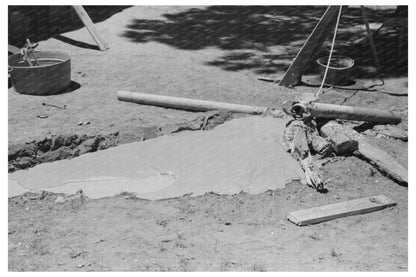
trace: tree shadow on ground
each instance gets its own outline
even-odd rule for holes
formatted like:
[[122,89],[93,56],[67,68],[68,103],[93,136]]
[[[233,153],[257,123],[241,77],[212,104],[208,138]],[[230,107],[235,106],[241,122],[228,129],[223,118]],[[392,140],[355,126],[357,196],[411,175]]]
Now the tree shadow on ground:
[[[169,45],[179,49],[190,50],[198,50],[210,47],[215,47],[224,51],[223,55],[211,61],[206,61],[207,65],[216,66],[228,71],[251,70],[258,74],[268,74],[282,72],[286,70],[326,9],[326,6],[212,6],[208,7],[193,8],[177,13],[163,14],[164,20],[150,20],[134,19],[128,26],[126,31],[121,35],[134,42],[141,43],[155,41]],[[335,53],[353,58],[356,62],[356,75],[363,77],[365,73],[370,76],[375,72],[370,68],[374,65],[368,40],[364,39],[366,35],[360,7],[344,7],[336,42]],[[398,58],[396,49],[398,34],[393,32],[379,32],[374,38],[382,67],[382,72],[388,76],[401,76],[407,74],[407,35],[405,49]],[[382,10],[367,9],[368,18],[372,24],[377,23],[382,24],[384,15],[394,13],[394,7]],[[327,55],[329,48],[328,41],[316,54],[314,58]],[[311,63],[305,73],[315,73],[317,69],[316,63]]]
[[[67,32],[73,31],[85,27],[71,6],[8,6],[9,24],[9,44],[10,44],[20,47],[24,46],[26,37],[35,42],[48,39],[48,38]],[[131,6],[83,6],[94,23],[97,23],[105,20],[117,13]],[[82,47],[86,45],[78,45]]]

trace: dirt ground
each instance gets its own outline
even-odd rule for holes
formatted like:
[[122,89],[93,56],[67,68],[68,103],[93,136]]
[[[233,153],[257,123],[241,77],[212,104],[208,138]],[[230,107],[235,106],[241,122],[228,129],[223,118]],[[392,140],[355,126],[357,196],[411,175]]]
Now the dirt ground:
[[[9,199],[9,271],[407,271],[408,264],[408,190],[385,177],[365,161],[351,156],[327,160],[321,169],[329,193],[321,194],[298,182],[289,183],[285,189],[251,195],[242,193],[230,196],[213,194],[155,201],[137,199],[127,193],[115,197],[82,201],[75,197],[63,204],[55,203],[58,194],[25,195]],[[103,52],[94,49],[94,43],[85,27],[39,42],[39,50],[59,50],[71,54],[73,84],[67,93],[50,96],[31,96],[18,94],[9,87],[9,171],[20,170],[44,162],[67,158],[129,142],[144,140],[185,130],[199,130],[207,114],[174,110],[117,101],[115,93],[120,89],[149,93],[274,107],[305,92],[315,92],[316,88],[301,86],[292,89],[257,80],[258,75],[280,78],[325,8],[311,7],[309,16],[299,16],[300,12],[289,7],[285,9],[239,8],[233,13],[230,8],[171,6],[137,6],[125,8],[95,25],[111,48]],[[343,218],[311,226],[297,227],[285,218],[290,211],[379,194],[383,194],[397,202],[397,206],[373,213]],[[320,102],[393,110],[403,113],[403,121],[395,127],[407,132],[408,96],[395,96],[375,91],[356,91],[332,89],[321,96]],[[407,142],[382,135],[370,126],[363,128],[362,133],[375,145],[380,146],[407,168],[408,152]],[[404,65],[386,60],[380,54],[385,83],[379,90],[407,94],[407,68],[403,71]],[[351,8],[341,25],[340,45],[347,45],[364,34],[363,23],[358,20],[357,11]],[[371,74],[371,60],[367,62],[359,55],[364,43],[342,48],[358,61],[356,77],[369,84],[381,82]],[[369,20],[375,24],[381,22],[383,10],[369,10]],[[222,115],[212,121],[212,127],[233,116]],[[283,30],[294,30],[288,38],[281,37]],[[375,38],[377,45],[386,44],[381,35]],[[90,121],[89,125],[77,125],[81,121]],[[66,109],[48,106],[41,103],[52,104]],[[395,46],[388,49],[395,53]]]

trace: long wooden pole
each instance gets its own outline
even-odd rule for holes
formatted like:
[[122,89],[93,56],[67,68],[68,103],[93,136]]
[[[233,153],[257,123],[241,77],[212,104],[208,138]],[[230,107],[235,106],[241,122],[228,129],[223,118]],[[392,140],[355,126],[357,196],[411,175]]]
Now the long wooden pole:
[[245,105],[236,104],[221,102],[183,98],[142,93],[125,91],[118,91],[117,96],[118,100],[122,101],[138,103],[139,104],[159,106],[168,108],[172,108],[186,110],[197,111],[224,110],[239,113],[258,114],[262,114],[269,110],[269,108],[265,107]]
[[87,29],[97,44],[98,48],[102,51],[103,51],[110,48],[109,47],[105,41],[101,39],[94,25],[94,24],[88,14],[82,6],[78,5],[74,5],[73,7],[75,11],[81,20],[84,25]]
[[366,11],[364,6],[360,6],[361,8],[362,14],[364,21],[366,29],[367,35],[372,51],[373,56],[377,71],[381,70],[380,69],[380,64],[375,45],[371,32],[371,30],[369,26],[369,23]]

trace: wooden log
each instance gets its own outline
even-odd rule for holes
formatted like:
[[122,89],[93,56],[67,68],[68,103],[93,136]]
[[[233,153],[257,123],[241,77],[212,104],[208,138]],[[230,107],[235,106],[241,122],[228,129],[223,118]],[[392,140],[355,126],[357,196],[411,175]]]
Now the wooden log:
[[321,135],[326,138],[331,142],[332,147],[337,154],[341,155],[354,152],[354,151],[358,150],[358,141],[351,138],[344,134],[344,128],[338,122],[334,121],[330,121],[322,126],[320,130]]
[[354,151],[354,155],[362,158],[368,161],[376,167],[380,171],[395,181],[401,184],[408,184],[408,170],[403,166],[397,162],[394,158],[384,151],[379,148],[372,145],[360,134],[354,130],[350,128],[346,128],[345,131],[346,135],[358,141],[359,145],[358,150]]
[[377,195],[379,196],[367,197],[323,206],[302,210],[291,212],[287,215],[288,220],[300,226],[314,224],[339,218],[354,215],[362,214],[371,212],[379,210],[396,205],[394,201],[383,195]]
[[138,103],[138,104],[151,105],[184,110],[198,111],[222,110],[239,113],[258,114],[263,114],[270,109],[266,107],[244,105],[227,103],[203,100],[184,98],[175,97],[141,93],[125,91],[118,91],[117,96],[118,100],[122,101]]
[[73,7],[75,11],[88,31],[91,35],[97,44],[98,48],[102,51],[103,51],[110,48],[109,47],[105,41],[101,39],[98,32],[95,27],[94,24],[88,14],[82,6],[78,5],[74,5]]
[[316,132],[312,124],[308,125],[303,121],[299,120],[294,120],[288,124],[285,130],[284,135],[284,139],[292,156],[297,160],[298,160],[302,168],[305,173],[305,177],[306,181],[309,186],[314,188],[319,191],[325,191],[324,184],[318,170],[315,167],[309,146]]
[[280,86],[294,86],[298,84],[301,80],[302,74],[306,66],[311,60],[316,52],[317,48],[323,43],[325,39],[329,29],[335,21],[338,12],[341,7],[339,6],[329,6],[321,18],[308,38],[300,50],[290,66],[279,83]]
[[285,141],[291,154],[296,160],[300,161],[308,157],[310,151],[309,146],[307,135],[307,127],[302,120],[294,120],[288,124],[285,129],[284,134]]
[[312,156],[310,154],[308,157],[300,161],[301,166],[305,173],[305,178],[307,183],[310,187],[314,188],[318,191],[325,191],[324,183],[318,169],[315,167]]

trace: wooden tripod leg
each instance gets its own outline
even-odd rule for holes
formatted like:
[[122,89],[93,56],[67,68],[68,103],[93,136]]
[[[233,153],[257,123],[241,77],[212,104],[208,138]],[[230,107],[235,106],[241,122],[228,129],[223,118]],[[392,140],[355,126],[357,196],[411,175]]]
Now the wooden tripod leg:
[[8,45],[8,52],[11,52],[12,54],[16,54],[20,53],[20,48],[17,47],[13,45],[9,44]]
[[372,51],[374,61],[378,72],[380,69],[380,65],[376,49],[375,45],[371,32],[369,25],[369,23],[366,11],[364,6],[360,6],[361,8],[362,14],[364,21],[368,38]]
[[94,24],[89,16],[83,7],[79,5],[72,6],[84,25],[87,29],[97,44],[98,48],[102,51],[109,49],[109,46],[102,40],[98,34],[98,32],[95,27]]
[[287,71],[286,72],[283,77],[279,84],[281,86],[294,86],[298,84],[301,80],[302,74],[304,69],[313,57],[318,47],[323,44],[325,38],[328,33],[327,30],[332,26],[336,19],[337,14],[341,6],[329,6],[320,20],[300,50]]

